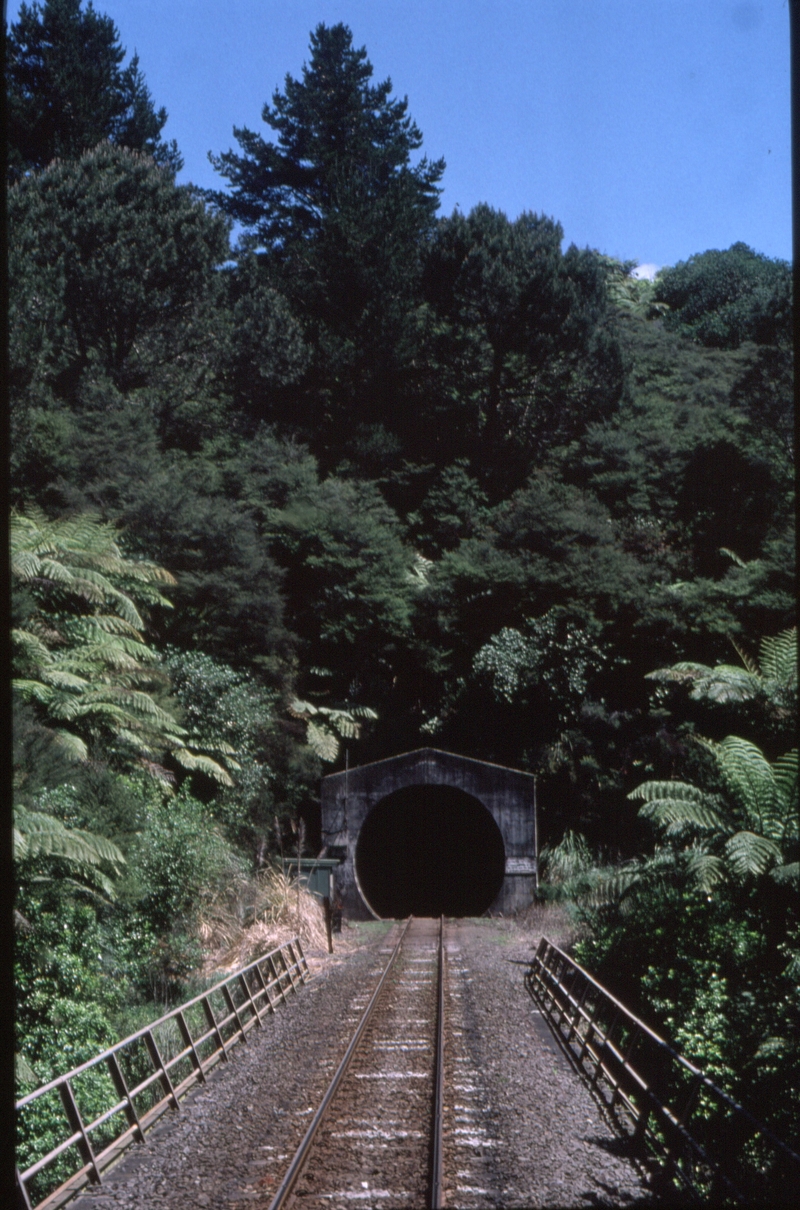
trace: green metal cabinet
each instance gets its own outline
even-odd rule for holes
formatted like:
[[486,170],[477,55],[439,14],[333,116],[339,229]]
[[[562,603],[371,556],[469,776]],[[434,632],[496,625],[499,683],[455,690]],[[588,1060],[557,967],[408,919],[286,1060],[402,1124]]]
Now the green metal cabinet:
[[[333,870],[342,863],[338,858],[299,858],[299,879],[302,885],[312,894],[321,900],[328,896],[332,902],[334,897],[333,878]],[[287,872],[290,877],[296,877],[298,868],[298,858],[286,860]]]

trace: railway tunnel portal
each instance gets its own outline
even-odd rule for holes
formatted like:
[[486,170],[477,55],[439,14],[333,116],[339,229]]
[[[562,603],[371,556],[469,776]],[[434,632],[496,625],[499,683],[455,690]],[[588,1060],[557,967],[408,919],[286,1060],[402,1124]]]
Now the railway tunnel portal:
[[514,911],[531,904],[536,882],[536,830],[533,775],[431,748],[425,748],[323,777],[321,796],[322,837],[327,855],[341,858],[334,881],[345,912],[352,919],[447,915],[461,916]]

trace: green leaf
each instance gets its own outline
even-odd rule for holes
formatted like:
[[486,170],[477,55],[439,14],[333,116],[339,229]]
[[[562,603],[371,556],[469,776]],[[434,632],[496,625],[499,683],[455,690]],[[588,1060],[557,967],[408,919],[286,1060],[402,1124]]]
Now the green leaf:
[[183,747],[172,748],[172,755],[181,766],[192,771],[200,771],[206,774],[222,785],[233,786],[234,782],[226,770],[215,761],[208,756],[192,752],[188,749]]
[[307,724],[307,742],[314,752],[323,760],[329,763],[336,760],[339,750],[339,742],[335,734],[326,727],[318,725],[310,721]]
[[725,851],[734,873],[741,877],[749,875],[757,876],[763,874],[771,865],[781,861],[782,855],[780,846],[766,837],[746,831],[735,833],[725,844]]

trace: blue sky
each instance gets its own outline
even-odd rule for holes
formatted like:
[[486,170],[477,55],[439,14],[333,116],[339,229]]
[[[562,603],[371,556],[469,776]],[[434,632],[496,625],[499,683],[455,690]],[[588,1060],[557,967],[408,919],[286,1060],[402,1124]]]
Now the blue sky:
[[[513,217],[526,209],[553,216],[563,225],[566,241],[645,264],[663,265],[741,240],[768,256],[791,258],[789,15],[785,0],[282,0],[95,0],[95,8],[113,17],[127,51],[136,51],[155,102],[170,113],[164,135],[177,140],[187,164],[181,178],[205,186],[220,186],[206,155],[233,147],[234,124],[268,133],[260,119],[261,108],[288,73],[298,76],[308,55],[308,33],[318,22],[349,24],[357,46],[365,45],[379,81],[390,75],[395,94],[409,98],[409,111],[422,130],[427,155],[446,158],[442,212],[486,202]],[[20,4],[10,0],[7,17],[13,22]]]

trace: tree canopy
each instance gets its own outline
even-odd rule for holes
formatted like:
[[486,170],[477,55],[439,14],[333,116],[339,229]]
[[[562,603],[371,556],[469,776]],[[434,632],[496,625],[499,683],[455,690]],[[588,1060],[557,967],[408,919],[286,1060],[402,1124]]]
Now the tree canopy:
[[255,231],[263,247],[282,247],[321,233],[327,220],[357,199],[363,211],[392,194],[401,197],[416,210],[420,230],[428,225],[438,206],[437,184],[445,167],[443,161],[411,163],[411,154],[421,146],[422,134],[407,113],[408,101],[391,99],[391,80],[371,85],[373,71],[365,48],[355,49],[350,28],[340,23],[330,27],[320,23],[311,34],[311,57],[299,80],[287,74],[283,92],[276,90],[270,104],[263,105],[262,119],[277,135],[277,142],[268,142],[246,127],[233,129],[244,155],[229,151],[210,159],[231,185],[233,194],[217,196],[220,204],[247,228]]
[[785,262],[769,259],[740,241],[724,251],[710,250],[661,271],[655,283],[654,299],[669,306],[668,323],[678,327],[693,339],[712,347],[737,348],[743,340],[754,340],[761,343],[774,343],[778,338],[789,339],[791,330],[790,266]]
[[156,110],[140,69],[137,55],[123,68],[126,53],[119,43],[119,32],[110,17],[97,13],[91,2],[82,10],[82,0],[36,0],[31,4],[22,3],[17,22],[10,27],[6,45],[6,73],[8,116],[8,163],[11,180],[44,168],[56,158],[74,159],[103,140],[151,155],[160,163],[176,172],[183,163],[174,140],[166,145],[160,134],[168,119],[165,108]]

